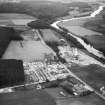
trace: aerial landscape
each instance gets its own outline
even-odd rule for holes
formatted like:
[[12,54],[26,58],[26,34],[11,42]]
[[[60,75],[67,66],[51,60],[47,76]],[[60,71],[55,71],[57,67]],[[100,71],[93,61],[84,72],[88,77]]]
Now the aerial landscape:
[[0,58],[1,56],[0,63],[0,105],[105,105],[105,0],[42,0],[0,0]]

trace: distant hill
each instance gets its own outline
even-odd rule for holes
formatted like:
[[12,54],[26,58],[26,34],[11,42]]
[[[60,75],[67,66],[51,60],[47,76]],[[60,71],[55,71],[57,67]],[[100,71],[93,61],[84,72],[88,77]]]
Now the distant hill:
[[27,1],[46,1],[59,2],[67,3],[76,2],[97,2],[97,1],[101,2],[105,2],[105,0],[0,0],[0,1],[5,2],[14,2]]
[[102,2],[100,1],[105,1],[105,0],[47,0],[50,1],[58,1],[67,3],[74,2],[96,2],[98,1]]
[[61,17],[67,15],[68,15],[69,8],[65,5],[61,3],[58,4],[54,3],[45,1],[47,2],[33,1],[29,2],[31,1],[26,2],[22,1],[21,3],[0,3],[0,13],[22,13],[27,14],[33,16],[37,18],[41,18],[42,16],[43,20],[45,18],[50,19],[48,20],[55,19],[57,17]]
[[0,13],[22,13],[33,16],[40,19],[44,19],[43,20],[52,22],[56,20],[57,18],[62,17],[69,15],[70,8],[71,6],[75,6],[85,8],[83,7],[88,7],[90,6],[86,3],[81,2],[79,3],[70,3],[66,4],[62,3],[58,3],[49,1],[45,1],[43,2],[39,0],[40,1],[34,0],[36,1],[32,0],[34,1],[23,1],[19,3],[4,2],[0,3]]

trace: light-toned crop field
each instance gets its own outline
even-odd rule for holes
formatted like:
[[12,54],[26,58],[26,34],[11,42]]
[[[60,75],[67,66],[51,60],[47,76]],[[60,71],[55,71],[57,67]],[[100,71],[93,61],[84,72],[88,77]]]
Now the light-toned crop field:
[[[49,50],[47,46],[46,48],[47,44],[46,46],[44,45],[39,41],[21,41],[23,42],[16,41],[12,41],[9,45],[4,55],[3,54],[3,59],[20,59],[27,62],[31,62],[35,60],[43,60],[44,59],[44,55],[45,53],[50,54],[48,53],[53,53],[53,52],[50,48]],[[22,48],[21,44],[22,42],[23,46]]]

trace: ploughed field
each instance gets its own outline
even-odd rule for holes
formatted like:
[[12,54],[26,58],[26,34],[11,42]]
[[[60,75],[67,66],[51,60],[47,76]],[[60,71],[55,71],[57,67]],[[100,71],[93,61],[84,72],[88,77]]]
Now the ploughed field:
[[98,65],[91,64],[91,65],[86,66],[82,67],[78,65],[72,65],[71,69],[72,67],[71,71],[79,77],[88,84],[98,91],[100,91],[100,89],[103,85],[104,87],[105,81],[105,67],[102,67]]

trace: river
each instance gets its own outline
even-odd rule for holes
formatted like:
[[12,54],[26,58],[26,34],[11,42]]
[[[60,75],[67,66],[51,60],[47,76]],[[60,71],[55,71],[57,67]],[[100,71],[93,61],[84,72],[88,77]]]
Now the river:
[[[91,53],[100,58],[105,59],[105,57],[102,52],[94,48],[94,47],[89,44],[85,43],[85,41],[79,37],[74,35],[74,34],[69,31],[68,31],[67,35],[69,35],[77,40],[89,53]],[[81,17],[77,18],[66,19],[58,21],[57,21],[51,24],[51,26],[57,29],[57,30],[64,31],[57,25],[61,22],[67,22],[78,19],[87,19],[85,18],[90,19],[88,18],[93,18],[97,15],[99,15],[102,10],[103,12],[103,7],[104,9],[105,5],[103,5],[99,6],[99,8],[97,10],[90,14],[90,16]]]

